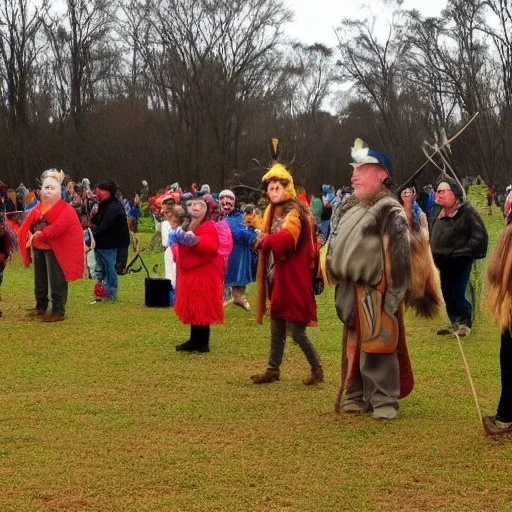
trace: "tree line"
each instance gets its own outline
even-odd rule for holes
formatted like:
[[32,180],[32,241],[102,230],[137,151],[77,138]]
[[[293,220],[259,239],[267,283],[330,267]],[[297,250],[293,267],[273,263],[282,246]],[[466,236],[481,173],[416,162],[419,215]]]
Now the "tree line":
[[[214,190],[240,183],[256,187],[269,156],[265,146],[269,137],[280,136],[286,149],[283,158],[291,163],[296,181],[316,193],[324,181],[339,185],[350,181],[349,150],[356,136],[392,155],[395,183],[404,182],[425,160],[424,150],[440,144],[478,111],[476,120],[450,147],[449,160],[459,176],[480,176],[489,183],[504,184],[510,182],[512,115],[512,0],[448,0],[439,17],[426,18],[418,11],[404,9],[402,0],[382,2],[387,18],[366,11],[364,17],[336,20],[337,47],[287,40],[284,30],[294,13],[280,0],[67,0],[60,5],[48,0],[0,0],[0,178],[13,186],[22,181],[30,186],[45,168],[60,167],[76,179],[87,177],[93,182],[114,177],[128,191],[135,190],[145,178],[154,189],[177,181],[185,187],[192,182],[209,183]],[[431,182],[440,171],[430,164],[420,179]],[[329,109],[328,98],[337,98]]]

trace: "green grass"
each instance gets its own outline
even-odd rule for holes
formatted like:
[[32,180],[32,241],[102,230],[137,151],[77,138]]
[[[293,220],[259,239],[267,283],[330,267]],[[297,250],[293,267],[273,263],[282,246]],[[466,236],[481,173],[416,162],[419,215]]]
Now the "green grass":
[[[287,342],[281,382],[263,386],[253,385],[248,376],[265,368],[268,346],[268,322],[259,327],[252,314],[230,305],[226,310],[226,325],[212,327],[211,354],[192,355],[175,352],[174,345],[187,339],[188,328],[179,323],[170,309],[144,308],[144,273],[120,277],[119,303],[90,305],[93,281],[71,282],[66,322],[46,325],[26,318],[24,308],[33,307],[32,269],[24,269],[16,256],[6,269],[2,293],[0,328],[0,511],[335,511],[512,510],[512,441],[484,437],[455,337],[436,337],[435,330],[448,321],[444,315],[435,321],[421,321],[408,313],[407,324],[409,347],[417,384],[411,396],[402,401],[398,419],[381,423],[368,416],[338,415],[332,410],[340,379],[339,365],[341,326],[334,312],[332,290],[317,298],[320,326],[309,331],[323,359],[327,382],[310,388],[300,384],[308,371],[306,359],[292,342]],[[499,331],[484,313],[479,313],[472,335],[463,342],[484,414],[494,414],[499,394]],[[474,201],[481,209],[494,242],[504,222],[496,210],[489,216],[475,186]],[[163,270],[162,253],[143,252],[148,268],[158,262]],[[138,235],[143,245],[151,239],[151,232]],[[483,262],[475,278],[482,284]],[[254,287],[250,287],[250,299],[254,299]]]

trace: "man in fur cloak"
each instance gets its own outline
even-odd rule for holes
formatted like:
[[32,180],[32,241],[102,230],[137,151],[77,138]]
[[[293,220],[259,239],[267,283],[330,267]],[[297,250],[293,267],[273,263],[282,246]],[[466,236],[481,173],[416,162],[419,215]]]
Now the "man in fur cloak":
[[[398,400],[407,396],[413,390],[414,380],[406,344],[403,313],[405,296],[411,284],[411,235],[404,209],[390,191],[392,166],[389,157],[384,153],[364,147],[363,141],[357,138],[352,150],[353,170],[351,181],[354,192],[351,198],[333,212],[327,250],[326,267],[329,282],[336,283],[335,304],[339,318],[344,324],[342,343],[342,381],[336,405],[337,412],[354,413],[372,412],[375,419],[394,419],[399,408]],[[435,314],[439,306],[425,307],[429,313]],[[438,291],[432,295],[438,299]]]

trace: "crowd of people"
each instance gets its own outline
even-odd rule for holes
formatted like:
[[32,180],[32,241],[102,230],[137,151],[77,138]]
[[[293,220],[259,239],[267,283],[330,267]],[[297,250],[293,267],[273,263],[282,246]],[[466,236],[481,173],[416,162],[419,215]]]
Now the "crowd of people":
[[0,277],[14,249],[18,246],[25,265],[34,264],[35,286],[35,308],[28,313],[34,318],[40,318],[45,322],[56,322],[65,320],[65,306],[67,298],[67,282],[87,277],[97,280],[93,290],[94,296],[91,304],[107,300],[116,300],[118,283],[117,275],[123,272],[126,266],[130,239],[129,230],[136,231],[140,208],[138,195],[131,202],[124,198],[117,184],[111,180],[97,184],[92,190],[89,179],[85,178],[79,183],[72,181],[61,171],[50,169],[41,174],[38,189],[27,189],[22,183],[15,190],[0,182]]
[[[303,384],[313,385],[325,380],[320,356],[306,329],[317,324],[315,293],[321,293],[325,284],[333,284],[335,308],[342,323],[342,379],[335,410],[345,413],[371,413],[376,419],[389,420],[397,416],[400,401],[414,388],[414,377],[407,349],[404,309],[409,306],[420,316],[433,318],[444,305],[451,324],[437,334],[453,334],[460,338],[470,336],[474,320],[474,309],[467,292],[473,261],[487,256],[488,235],[481,217],[468,200],[456,175],[441,174],[435,187],[430,184],[418,189],[415,183],[407,183],[393,194],[393,168],[389,156],[357,139],[351,151],[353,169],[350,186],[323,185],[318,196],[309,196],[295,181],[279,155],[279,140],[271,139],[271,162],[262,178],[261,197],[251,200],[235,188],[212,193],[208,185],[194,185],[184,191],[177,182],[150,197],[146,181],[133,201],[125,200],[113,179],[91,186],[86,178],[78,184],[64,180],[64,173],[53,170],[43,172],[40,191],[16,191],[14,198],[6,185],[0,182],[0,285],[6,263],[18,244],[25,265],[34,264],[35,308],[29,314],[46,322],[64,321],[68,282],[85,276],[97,279],[91,304],[118,299],[118,275],[126,269],[130,232],[137,230],[141,198],[147,199],[164,247],[165,276],[170,282],[169,303],[182,324],[190,326],[190,338],[176,346],[178,352],[210,352],[210,325],[224,323],[225,308],[232,304],[248,312],[252,310],[245,287],[256,281],[256,319],[261,323],[267,311],[270,317],[269,352],[266,370],[250,377],[255,384],[278,382],[287,334],[300,346],[311,369]],[[484,419],[484,428],[489,435],[512,432],[511,323],[511,285],[498,277],[511,265],[503,250],[512,240],[508,227],[491,259],[494,265],[489,274],[491,307],[502,329],[502,394],[497,414]],[[16,225],[15,216],[24,219]]]

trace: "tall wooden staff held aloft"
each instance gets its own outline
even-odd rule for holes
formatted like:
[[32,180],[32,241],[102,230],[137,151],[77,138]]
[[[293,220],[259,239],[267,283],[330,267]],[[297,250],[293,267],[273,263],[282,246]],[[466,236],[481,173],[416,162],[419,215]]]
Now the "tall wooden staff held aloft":
[[[446,175],[450,174],[453,178],[461,187],[464,192],[464,189],[457,175],[448,160],[448,153],[450,153],[450,144],[461,135],[474,120],[478,116],[479,111],[472,116],[460,130],[448,139],[445,139],[439,146],[437,143],[431,144],[426,141],[422,144],[422,149],[426,156],[427,160],[401,185],[396,189],[399,191],[403,189],[406,185],[414,180],[425,167],[428,163],[432,163],[435,167],[441,171],[442,175]],[[437,156],[442,161],[440,166],[433,158]]]

